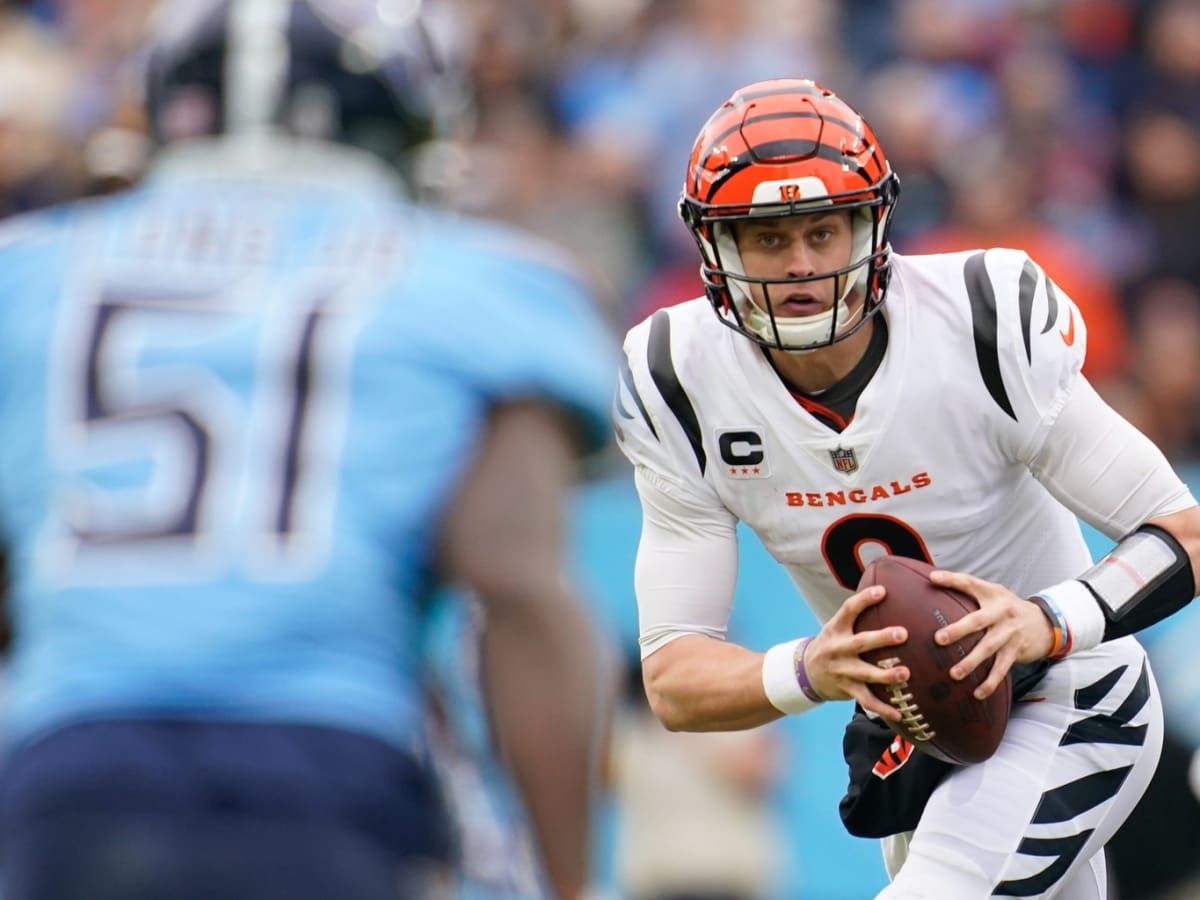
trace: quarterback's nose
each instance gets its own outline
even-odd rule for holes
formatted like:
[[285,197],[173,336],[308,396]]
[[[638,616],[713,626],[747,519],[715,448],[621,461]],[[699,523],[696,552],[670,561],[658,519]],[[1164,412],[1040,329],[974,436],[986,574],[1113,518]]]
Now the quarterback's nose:
[[803,277],[810,276],[816,273],[811,250],[801,241],[795,241],[790,249],[788,260],[788,277]]

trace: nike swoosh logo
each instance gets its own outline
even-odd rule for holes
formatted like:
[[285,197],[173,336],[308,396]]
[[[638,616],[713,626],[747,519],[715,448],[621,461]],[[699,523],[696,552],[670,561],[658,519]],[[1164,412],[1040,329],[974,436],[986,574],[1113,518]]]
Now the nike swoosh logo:
[[1065,345],[1069,347],[1073,345],[1075,340],[1075,326],[1073,308],[1069,307],[1069,321],[1067,331],[1058,331]]

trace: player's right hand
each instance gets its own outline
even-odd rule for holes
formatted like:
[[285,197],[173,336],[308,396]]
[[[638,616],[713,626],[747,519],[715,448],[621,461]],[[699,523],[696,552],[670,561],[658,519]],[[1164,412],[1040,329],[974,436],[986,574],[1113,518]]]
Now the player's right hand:
[[877,584],[852,595],[845,600],[835,615],[828,620],[806,648],[804,662],[810,684],[821,697],[830,700],[854,700],[864,709],[875,713],[888,721],[898,722],[902,715],[894,707],[878,699],[867,686],[871,683],[888,685],[906,681],[910,676],[908,668],[902,665],[883,670],[860,657],[866,651],[903,644],[907,639],[907,630],[899,626],[855,633],[854,624],[861,612],[884,599],[886,590]]

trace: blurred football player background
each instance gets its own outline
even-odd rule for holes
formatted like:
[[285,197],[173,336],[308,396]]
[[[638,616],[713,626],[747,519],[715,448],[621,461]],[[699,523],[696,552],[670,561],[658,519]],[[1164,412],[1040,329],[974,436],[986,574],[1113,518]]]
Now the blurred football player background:
[[[128,3],[55,7],[61,32],[50,38],[16,16],[9,20],[17,46],[33,47],[7,101],[33,96],[35,142],[7,134],[13,155],[43,147],[48,155],[13,168],[29,211],[0,226],[0,358],[0,509],[9,625],[0,786],[0,889],[7,900],[395,900],[451,896],[465,838],[455,822],[466,815],[439,732],[451,696],[434,691],[427,666],[431,594],[447,585],[465,591],[479,617],[465,633],[478,648],[477,704],[487,704],[489,735],[528,821],[525,894],[577,900],[588,888],[598,762],[610,692],[602,669],[603,644],[566,570],[565,522],[578,459],[605,446],[616,356],[612,333],[577,266],[558,248],[517,228],[421,203],[429,160],[470,115],[463,79],[418,9],[342,0],[189,0],[164,4],[143,24]],[[126,66],[138,76],[145,125],[132,135],[118,87]],[[72,77],[52,85],[57,107],[36,93],[56,39]],[[92,142],[79,130],[111,121]]]
[[[1106,399],[1158,444],[1196,489],[1200,486],[1200,154],[1200,5],[1188,0],[768,0],[750,5],[712,0],[426,0],[449,42],[469,63],[478,106],[475,134],[464,155],[431,159],[429,178],[451,188],[455,206],[502,216],[564,243],[585,261],[621,327],[639,320],[654,308],[702,293],[689,235],[674,215],[681,171],[697,123],[738,85],[774,76],[808,76],[855,98],[886,144],[905,190],[892,235],[900,252],[1009,244],[1030,251],[1081,306],[1090,326],[1087,374]],[[154,0],[9,0],[0,13],[0,210],[10,213],[125,184],[139,174],[145,135],[133,76],[144,17]],[[1145,637],[1162,688],[1173,750],[1164,753],[1160,781],[1112,849],[1114,896],[1121,898],[1195,897],[1200,838],[1187,766],[1200,742],[1192,661],[1200,630],[1200,614],[1188,609]],[[828,749],[843,725],[838,716],[817,714],[781,724],[785,763],[773,794],[789,855],[775,886],[776,896],[845,900],[870,894],[884,880],[875,847],[844,835],[832,811],[845,783],[840,761]],[[578,498],[572,551],[601,623],[623,645],[637,634],[629,573],[637,538],[638,505],[620,460],[613,456]],[[791,592],[747,539],[742,566],[747,592]],[[761,622],[749,611],[737,625],[748,642],[766,648],[779,631],[809,626],[797,601],[794,621]],[[602,889],[620,897],[613,839],[597,846]],[[604,835],[622,827],[617,805],[604,816]]]

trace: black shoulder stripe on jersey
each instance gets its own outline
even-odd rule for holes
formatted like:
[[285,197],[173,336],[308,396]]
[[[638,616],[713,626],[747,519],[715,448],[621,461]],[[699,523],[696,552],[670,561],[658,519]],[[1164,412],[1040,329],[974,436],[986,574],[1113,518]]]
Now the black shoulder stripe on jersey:
[[1028,362],[1032,365],[1031,334],[1031,326],[1033,302],[1038,278],[1038,270],[1032,261],[1027,259],[1023,266],[1020,278],[1018,300],[1020,312],[1022,333]]
[[[636,397],[636,390],[632,382],[632,375],[627,357],[623,354],[619,369],[622,383],[630,390],[631,394]],[[617,413],[624,419],[634,419],[633,413],[629,411],[622,400],[620,386],[618,386],[614,397],[614,407]]]
[[984,252],[979,252],[970,257],[966,263],[964,272],[965,284],[971,308],[976,355],[979,370],[989,394],[1001,409],[1015,421],[1016,417],[1003,382],[998,349],[998,323],[995,293],[987,272]]
[[1048,302],[1047,318],[1044,326],[1041,331],[1042,334],[1047,333],[1051,328],[1057,319],[1058,313],[1058,302],[1056,289],[1052,280],[1048,276],[1045,278]]
[[[620,366],[620,373],[622,381],[630,393],[643,419],[655,438],[661,440],[636,387],[633,378],[628,358],[623,355]],[[616,399],[617,409],[625,419],[634,419],[633,413],[627,411],[621,402],[619,390]]]
[[706,471],[706,454],[703,446],[699,423],[693,406],[679,380],[673,364],[670,343],[670,318],[667,310],[658,310],[651,319],[648,354],[649,367],[652,378],[662,397],[679,422],[692,447],[702,474]]

